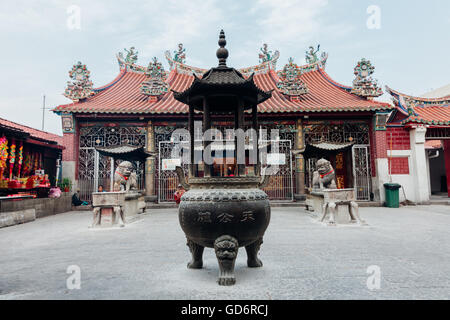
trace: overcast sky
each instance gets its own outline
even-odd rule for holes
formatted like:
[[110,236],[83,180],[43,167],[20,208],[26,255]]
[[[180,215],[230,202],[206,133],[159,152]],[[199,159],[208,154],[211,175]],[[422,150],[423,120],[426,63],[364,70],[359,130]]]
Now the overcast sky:
[[[185,46],[187,64],[204,68],[217,65],[215,54],[220,28],[225,29],[230,55],[227,65],[239,68],[257,64],[259,48],[266,42],[271,50],[279,50],[281,55],[278,65],[280,69],[292,55],[297,63],[304,63],[305,52],[309,46],[320,44],[322,49],[329,53],[327,71],[334,80],[349,85],[353,79],[353,69],[357,61],[363,57],[370,59],[376,68],[374,76],[380,83],[409,94],[419,95],[450,83],[450,35],[450,0],[351,1],[347,0],[287,0],[223,1],[213,0],[85,1],[79,0],[65,1],[1,0],[0,21],[1,64],[0,87],[0,117],[41,129],[42,118],[42,95],[46,95],[47,108],[70,102],[62,94],[69,79],[68,72],[74,63],[81,61],[87,65],[96,88],[113,80],[119,71],[115,54],[125,47],[135,46],[139,53],[138,64],[146,65],[154,55],[169,69],[164,57],[164,51],[168,49],[172,52],[181,41]],[[45,130],[61,134],[61,124],[58,116],[47,110],[45,114]],[[78,30],[74,7],[80,10]]]

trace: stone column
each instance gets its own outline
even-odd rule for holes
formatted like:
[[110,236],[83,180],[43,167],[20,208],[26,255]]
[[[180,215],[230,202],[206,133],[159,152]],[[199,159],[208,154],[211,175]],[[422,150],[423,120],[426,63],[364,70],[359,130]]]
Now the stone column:
[[148,121],[147,128],[147,151],[154,154],[147,157],[145,163],[145,193],[147,201],[157,201],[157,198],[155,184],[156,159],[156,151],[155,142],[154,127],[151,121]]
[[420,203],[426,203],[429,201],[430,189],[429,191],[428,175],[426,161],[425,141],[426,127],[421,124],[410,131],[411,156],[412,164],[412,172],[411,172],[414,183],[415,197],[414,201]]
[[303,127],[302,119],[297,119],[296,124],[296,133],[295,144],[293,152],[295,156],[295,169],[296,193],[294,196],[295,199],[302,201],[306,199],[305,192],[305,162],[303,154],[305,147]]
[[385,196],[384,183],[389,182],[389,169],[387,147],[388,149],[387,136],[386,138],[387,129],[386,124],[388,113],[378,113],[373,117],[372,134],[373,138],[371,142],[373,145],[371,157],[374,157],[375,171],[375,175],[373,178],[372,188],[373,186],[374,200],[385,201]]
[[78,173],[79,151],[79,131],[76,120],[74,116],[70,114],[63,114],[62,117],[63,139],[63,146],[66,148],[62,151],[62,155],[61,172],[62,178],[69,178],[72,183],[72,192],[76,191],[78,187]]

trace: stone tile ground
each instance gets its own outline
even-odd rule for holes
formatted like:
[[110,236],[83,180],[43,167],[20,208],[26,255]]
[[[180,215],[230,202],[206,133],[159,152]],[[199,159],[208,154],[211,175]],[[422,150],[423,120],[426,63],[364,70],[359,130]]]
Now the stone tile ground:
[[[450,206],[416,206],[397,209],[379,208],[361,208],[361,215],[370,225],[366,227],[354,226],[327,227],[317,222],[301,208],[273,208],[271,223],[267,231],[260,254],[264,267],[260,269],[247,269],[245,250],[240,249],[236,265],[237,284],[232,287],[221,287],[216,284],[218,266],[212,249],[205,249],[203,270],[187,270],[186,265],[190,257],[183,232],[179,227],[176,209],[163,209],[153,210],[141,220],[122,229],[106,230],[88,230],[91,219],[90,212],[72,212],[44,218],[26,224],[0,229],[0,299],[450,299]],[[381,269],[381,289],[371,291],[366,287],[367,267],[377,264]],[[81,269],[81,290],[68,290],[66,286],[68,265],[78,265]]]

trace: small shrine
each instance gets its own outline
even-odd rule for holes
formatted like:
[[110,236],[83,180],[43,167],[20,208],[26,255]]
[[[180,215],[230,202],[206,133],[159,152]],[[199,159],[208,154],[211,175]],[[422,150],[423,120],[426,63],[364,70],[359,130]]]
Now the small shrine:
[[63,138],[56,135],[27,127],[4,119],[0,119],[0,196],[9,196],[16,195],[34,197],[47,197],[50,187],[57,185],[60,165],[59,159],[63,148],[58,142]]

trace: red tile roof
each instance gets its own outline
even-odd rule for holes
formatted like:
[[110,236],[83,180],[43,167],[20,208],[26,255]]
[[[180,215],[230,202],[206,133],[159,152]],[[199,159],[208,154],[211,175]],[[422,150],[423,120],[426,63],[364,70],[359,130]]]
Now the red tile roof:
[[[274,70],[254,75],[254,80],[258,87],[265,91],[273,90],[272,97],[257,107],[260,113],[314,112],[347,111],[363,111],[386,110],[392,109],[390,104],[365,99],[350,93],[347,87],[337,84],[320,67],[318,70],[305,73],[301,77],[309,89],[309,93],[299,97],[299,101],[292,101],[281,93],[276,85],[279,80]],[[138,114],[167,114],[188,113],[188,106],[175,100],[171,91],[166,94],[159,100],[155,102],[140,92],[140,87],[145,78],[145,74],[123,69],[112,83],[95,90],[97,94],[82,101],[58,106],[52,111],[59,112],[86,113],[115,113]],[[183,91],[191,85],[194,77],[183,73],[179,73],[174,69],[169,75],[167,81],[170,85],[170,89],[179,92]]]
[[[450,96],[439,98],[424,98],[407,95],[386,87],[387,91],[391,94],[398,111],[402,113],[406,117],[402,120],[402,124],[407,124],[418,123],[437,126],[446,126],[450,125]],[[409,107],[412,110],[408,110]]]
[[414,115],[412,115],[403,120],[402,124],[413,123],[419,123],[431,125],[435,125],[439,126],[442,125],[446,126],[450,125],[450,103],[445,105],[431,106],[418,106],[414,107],[413,112],[414,110]]
[[47,132],[16,123],[2,118],[0,118],[0,129],[2,126],[5,127],[13,128],[19,131],[29,134],[31,138],[41,140],[52,143],[56,143],[57,145],[62,146],[63,142],[63,137],[58,135]]

